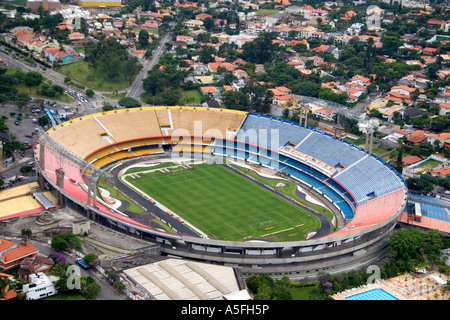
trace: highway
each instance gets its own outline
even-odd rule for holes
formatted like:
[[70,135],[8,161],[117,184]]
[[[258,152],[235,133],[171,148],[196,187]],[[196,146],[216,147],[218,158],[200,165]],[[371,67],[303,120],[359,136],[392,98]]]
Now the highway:
[[139,101],[143,91],[143,80],[146,76],[149,70],[150,70],[158,63],[161,56],[164,52],[165,44],[171,37],[171,32],[166,32],[163,36],[160,43],[157,48],[153,51],[152,57],[150,59],[146,59],[143,65],[143,67],[139,73],[136,77],[132,85],[128,90],[127,96],[135,99]]

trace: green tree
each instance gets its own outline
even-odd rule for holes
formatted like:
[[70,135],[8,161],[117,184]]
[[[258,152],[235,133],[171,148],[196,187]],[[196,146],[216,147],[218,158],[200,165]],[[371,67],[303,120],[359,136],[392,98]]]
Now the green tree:
[[141,106],[141,103],[137,100],[131,97],[122,97],[118,102],[120,106],[128,108],[136,108]]
[[243,46],[242,58],[246,61],[258,64],[263,64],[268,61],[271,62],[275,57],[276,48],[272,41],[276,37],[274,33],[263,33],[256,38],[250,42],[246,42]]
[[101,287],[95,281],[91,276],[85,277],[84,275],[81,279],[81,286],[80,290],[83,295],[88,299],[91,300],[96,298],[97,296],[101,291]]
[[86,91],[86,95],[89,97],[93,97],[95,94],[95,92],[91,89],[87,89]]
[[423,179],[419,177],[420,178],[409,178],[405,181],[409,189],[413,191],[424,193],[429,193],[433,191],[434,187],[432,183]]
[[223,94],[223,102],[226,107],[230,109],[232,109],[244,111],[250,111],[251,104],[248,95],[243,92],[239,91],[228,91]]
[[39,86],[41,83],[43,79],[43,77],[39,72],[35,71],[31,71],[27,73],[24,80],[26,85],[29,86]]
[[60,233],[62,234],[55,235],[52,237],[51,246],[53,249],[61,251],[66,251],[70,249],[74,249],[80,251],[82,250],[81,243],[78,237],[75,235],[71,233]]
[[214,20],[212,18],[208,17],[203,20],[203,24],[204,28],[208,31],[212,30],[214,27]]
[[138,36],[138,41],[142,48],[147,48],[149,44],[149,33],[145,30],[140,30]]
[[97,260],[98,256],[96,254],[92,253],[87,253],[89,254],[86,254],[83,258],[84,261],[89,264],[93,263]]
[[21,230],[21,236],[24,238],[28,239],[30,238],[32,234],[32,230],[28,228],[24,228],[22,229]]

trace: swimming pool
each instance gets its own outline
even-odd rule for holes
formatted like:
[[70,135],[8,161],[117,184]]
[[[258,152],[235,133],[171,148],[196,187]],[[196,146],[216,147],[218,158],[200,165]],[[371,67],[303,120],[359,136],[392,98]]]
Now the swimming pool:
[[345,298],[347,300],[400,300],[384,290],[380,288],[375,288],[377,289],[371,289],[371,290],[359,293]]

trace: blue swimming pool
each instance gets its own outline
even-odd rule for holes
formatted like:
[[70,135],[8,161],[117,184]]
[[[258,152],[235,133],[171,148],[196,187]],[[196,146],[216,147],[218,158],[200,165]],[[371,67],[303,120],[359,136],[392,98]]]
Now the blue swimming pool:
[[368,291],[359,293],[345,298],[347,300],[400,300],[384,290],[380,288],[375,288],[377,289],[372,289]]

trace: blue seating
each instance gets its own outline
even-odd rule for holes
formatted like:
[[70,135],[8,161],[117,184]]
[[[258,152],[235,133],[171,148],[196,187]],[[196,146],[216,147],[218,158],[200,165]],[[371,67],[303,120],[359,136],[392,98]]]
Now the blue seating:
[[403,188],[403,183],[397,176],[397,175],[372,157],[369,156],[359,162],[358,164],[347,169],[335,176],[335,180],[342,184],[354,197],[358,205],[367,201],[368,195],[374,192],[376,197],[382,196],[400,189]]
[[290,141],[297,143],[306,137],[311,131],[302,127],[297,124],[293,124],[282,121],[279,119],[249,114],[243,124],[236,137],[237,142],[238,141],[246,142],[274,150],[276,150]]
[[347,167],[364,157],[364,153],[352,145],[348,144],[340,143],[335,139],[327,135],[315,132],[314,132],[302,143],[296,148],[299,151],[322,161],[334,167],[338,166],[340,164]]

